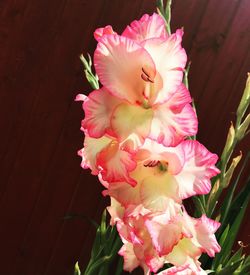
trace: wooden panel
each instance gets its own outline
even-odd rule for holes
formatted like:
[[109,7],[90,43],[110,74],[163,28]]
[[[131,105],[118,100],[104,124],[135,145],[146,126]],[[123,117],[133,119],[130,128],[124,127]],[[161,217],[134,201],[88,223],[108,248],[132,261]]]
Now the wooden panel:
[[[98,0],[94,1],[78,0],[55,0],[51,1],[12,0],[0,2],[0,125],[2,132],[0,146],[1,174],[0,195],[0,216],[1,220],[0,235],[2,264],[0,274],[71,274],[74,262],[79,258],[82,265],[88,260],[91,243],[95,232],[85,220],[62,220],[67,213],[81,213],[98,220],[106,202],[101,195],[102,187],[95,177],[91,176],[89,171],[83,171],[80,167],[80,158],[76,156],[76,151],[82,147],[83,136],[79,129],[83,114],[79,103],[74,102],[75,95],[80,92],[87,94],[91,91],[83,76],[83,69],[79,59],[80,53],[92,53],[97,45],[92,35],[95,28],[109,24],[113,26],[117,32],[121,32],[128,23],[146,13],[152,13],[155,8],[154,1],[142,0]],[[249,16],[250,4],[248,0],[229,1],[225,0],[173,0],[172,30],[185,26],[184,45],[192,62],[190,74],[190,83],[191,93],[196,103],[199,116],[199,139],[211,150],[220,154],[230,121],[234,119],[234,112],[239,100],[246,77],[246,72],[250,70],[250,20]],[[244,244],[248,242],[249,220],[242,231]],[[238,149],[249,150],[249,136]]]

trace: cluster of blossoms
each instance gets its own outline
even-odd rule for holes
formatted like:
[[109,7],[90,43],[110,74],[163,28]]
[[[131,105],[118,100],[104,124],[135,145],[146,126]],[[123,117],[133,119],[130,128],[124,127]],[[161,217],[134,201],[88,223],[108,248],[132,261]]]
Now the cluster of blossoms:
[[102,194],[110,196],[112,204],[108,207],[112,225],[116,225],[123,244],[119,252],[124,258],[124,269],[130,272],[140,265],[144,270],[145,274],[156,273],[167,263],[174,266],[158,273],[158,275],[177,274],[181,275],[196,274],[207,274],[201,268],[198,260],[203,252],[213,257],[220,249],[214,234],[220,224],[203,215],[199,218],[190,217],[182,204],[182,200],[198,194],[206,194],[211,190],[210,178],[220,172],[215,166],[217,155],[210,153],[200,142],[187,138],[196,134],[198,124],[196,115],[191,105],[190,93],[182,82],[187,59],[185,51],[181,46],[183,31],[178,29],[175,34],[167,35],[164,19],[156,14],[145,15],[138,21],[132,22],[120,36],[109,26],[97,29],[94,34],[98,44],[94,54],[94,66],[102,87],[91,92],[88,97],[81,94],[77,96],[76,100],[82,101],[85,114],[81,127],[85,135],[84,147],[79,153],[82,158],[82,168],[91,168],[92,174],[97,175],[105,188]]

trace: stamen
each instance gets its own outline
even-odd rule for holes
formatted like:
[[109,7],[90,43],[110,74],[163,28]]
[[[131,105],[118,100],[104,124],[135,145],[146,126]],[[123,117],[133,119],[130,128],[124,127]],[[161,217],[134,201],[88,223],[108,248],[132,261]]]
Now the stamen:
[[154,80],[151,79],[149,75],[142,66],[142,72],[141,77],[144,81],[154,83]]
[[158,160],[150,160],[149,162],[144,164],[144,167],[156,167],[160,161]]

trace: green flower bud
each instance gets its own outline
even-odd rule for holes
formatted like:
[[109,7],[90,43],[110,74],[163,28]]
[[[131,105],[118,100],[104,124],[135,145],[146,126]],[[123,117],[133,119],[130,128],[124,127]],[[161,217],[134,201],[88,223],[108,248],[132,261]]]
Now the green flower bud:
[[237,132],[237,136],[236,136],[238,140],[240,140],[244,138],[249,127],[250,123],[250,115],[249,113],[243,122],[239,127],[238,131]]
[[239,105],[237,111],[237,118],[238,116],[241,120],[244,115],[250,103],[250,73],[248,73],[248,77],[247,79],[245,88]]

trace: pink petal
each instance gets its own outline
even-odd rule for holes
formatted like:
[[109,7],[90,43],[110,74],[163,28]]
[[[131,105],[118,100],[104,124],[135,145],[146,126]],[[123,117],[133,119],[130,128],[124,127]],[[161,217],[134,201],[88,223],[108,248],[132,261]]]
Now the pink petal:
[[82,94],[78,94],[75,99],[75,101],[85,101],[88,97],[86,95]]
[[132,185],[136,185],[136,181],[129,176],[129,172],[133,171],[136,167],[136,163],[133,159],[132,155],[130,153],[120,149],[118,141],[112,141],[109,145],[104,148],[98,155],[96,165],[101,168],[102,177],[104,181],[113,182],[121,182],[125,181]]
[[95,30],[94,35],[95,39],[98,41],[105,35],[116,34],[116,32],[114,32],[112,26],[108,25],[103,28],[99,28]]
[[214,257],[216,253],[220,252],[220,247],[218,243],[214,234],[219,227],[220,227],[220,223],[208,218],[204,215],[202,215],[202,216],[197,222],[195,227],[197,231],[197,233],[196,237],[202,248],[210,257]]
[[182,238],[181,227],[171,222],[163,224],[149,220],[146,220],[145,224],[146,224],[148,230],[151,236],[154,246],[160,257],[169,254],[173,249],[173,248],[179,241]]
[[185,85],[181,83],[177,88],[171,95],[171,96],[168,101],[168,106],[172,109],[170,110],[175,111],[177,112],[184,108],[187,104],[192,102],[191,95],[190,97],[190,93],[188,90],[185,86]]
[[104,136],[98,139],[92,138],[87,135],[87,133],[85,133],[84,147],[83,151],[81,151],[83,159],[82,166],[85,166],[82,168],[89,168],[92,170],[92,174],[96,175],[98,174],[100,170],[97,165],[96,162],[97,155],[113,140],[109,138],[105,136]]
[[113,227],[114,225],[114,224],[122,219],[124,215],[124,209],[118,201],[117,201],[113,198],[111,198],[111,205],[107,207],[107,209],[111,217],[110,223]]
[[172,109],[168,102],[157,106],[154,111],[154,116],[151,125],[150,138],[155,140],[159,143],[161,143],[167,146],[175,146],[179,144],[185,137],[195,135],[197,132],[197,128],[198,124],[197,120],[196,115],[192,107],[187,103],[184,108],[180,110]]
[[133,245],[131,243],[127,243],[122,246],[123,247],[119,250],[118,254],[124,257],[124,263],[123,267],[125,271],[132,272],[135,268],[139,266],[140,263],[136,257],[133,249]]
[[101,82],[108,90],[113,95],[126,100],[132,103],[136,103],[137,102],[142,103],[144,99],[144,91],[146,83],[142,78],[142,69],[146,70],[148,76],[153,80],[156,73],[154,63],[146,50],[142,47],[130,39],[116,35],[105,35],[99,41],[94,56],[94,62],[95,68]]
[[161,268],[163,267],[164,263],[164,259],[159,257],[155,255],[149,256],[145,257],[145,262],[146,264],[149,268],[151,272],[156,272]]
[[83,108],[85,112],[85,117],[82,123],[82,128],[87,130],[89,136],[96,138],[100,138],[106,133],[113,134],[110,127],[110,122],[112,113],[116,107],[121,101],[115,97],[111,95],[104,89],[99,89],[101,90],[96,90],[90,93],[87,100],[83,104]]
[[175,177],[179,185],[179,190],[181,198],[184,199],[194,195],[203,194],[208,194],[211,188],[210,178],[218,174],[219,170],[214,166],[218,159],[217,155],[211,153],[201,144],[198,141],[188,140],[182,142],[179,146],[183,148],[185,156],[185,163],[183,168],[181,172]]
[[133,21],[129,27],[128,25],[122,34],[122,36],[125,36],[138,42],[140,42],[146,39],[159,37],[163,38],[167,38],[167,36],[168,36],[166,31],[165,22],[162,17],[155,13],[153,13],[152,17],[147,14],[143,15],[141,19],[137,21],[137,20]]
[[155,64],[157,72],[158,72],[163,80],[163,85],[161,89],[157,94],[157,96],[154,101],[154,103],[162,103],[168,100],[172,94],[172,93],[176,91],[178,87],[182,82],[183,74],[184,69],[186,64],[187,58],[185,50],[181,46],[183,31],[181,30],[177,30],[176,33],[171,35],[167,40],[161,39],[151,39],[147,40],[142,44],[151,56]]

